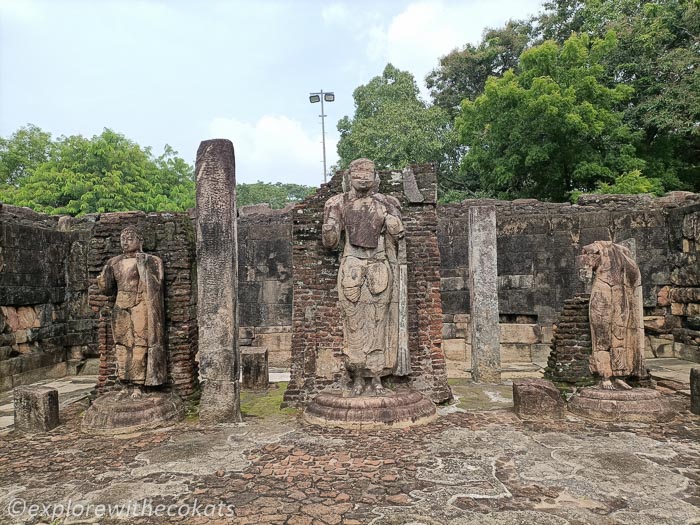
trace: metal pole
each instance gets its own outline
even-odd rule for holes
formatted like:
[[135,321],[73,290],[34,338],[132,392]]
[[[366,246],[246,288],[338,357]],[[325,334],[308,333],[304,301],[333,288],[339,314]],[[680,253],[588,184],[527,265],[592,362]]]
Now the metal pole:
[[322,127],[322,133],[323,155],[323,176],[324,184],[327,183],[326,157],[325,136],[325,122],[324,99],[324,95],[323,90],[320,90],[321,111]]

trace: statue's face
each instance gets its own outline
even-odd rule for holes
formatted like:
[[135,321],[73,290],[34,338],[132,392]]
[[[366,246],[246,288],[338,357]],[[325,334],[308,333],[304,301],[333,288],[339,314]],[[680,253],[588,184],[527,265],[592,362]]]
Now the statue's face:
[[124,253],[130,253],[140,251],[141,247],[141,241],[136,233],[132,231],[126,231],[121,234],[120,240],[122,249]]
[[375,174],[373,170],[361,169],[356,169],[351,171],[351,183],[353,188],[357,191],[363,192],[368,190],[372,188],[375,182]]

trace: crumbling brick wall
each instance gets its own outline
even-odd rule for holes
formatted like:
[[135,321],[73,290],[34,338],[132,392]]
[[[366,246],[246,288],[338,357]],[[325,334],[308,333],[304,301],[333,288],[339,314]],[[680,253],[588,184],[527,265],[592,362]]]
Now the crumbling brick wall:
[[[340,193],[343,174],[338,174],[314,195],[292,210],[293,229],[292,238],[293,278],[292,350],[291,380],[285,393],[285,403],[290,405],[303,404],[311,397],[325,388],[339,386],[348,381],[347,372],[341,365],[343,338],[341,317],[337,295],[338,252],[323,247],[321,240],[321,230],[325,201],[333,195]],[[412,372],[409,376],[410,384],[437,402],[448,400],[451,394],[446,379],[446,368],[441,343],[442,312],[440,298],[440,262],[437,238],[436,193],[436,175],[432,166],[415,166],[409,173],[381,172],[380,192],[400,199],[406,234],[408,269],[408,322]]]
[[89,346],[94,340],[94,324],[84,319],[88,313],[85,268],[86,237],[83,233],[67,231],[59,218],[36,213],[28,209],[0,204],[0,392],[20,385],[77,372],[89,352]]

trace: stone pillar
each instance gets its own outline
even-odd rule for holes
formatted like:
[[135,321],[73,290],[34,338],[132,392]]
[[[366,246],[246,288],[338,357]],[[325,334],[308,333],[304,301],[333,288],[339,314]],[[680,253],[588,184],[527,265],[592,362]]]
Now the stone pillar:
[[237,299],[237,232],[235,186],[235,164],[233,143],[224,139],[202,141],[197,152],[196,165],[196,203],[197,211],[196,232],[199,351],[202,392],[200,404],[200,420],[205,423],[228,423],[241,421],[240,402]]
[[475,382],[501,382],[500,361],[498,292],[497,285],[497,243],[495,206],[475,206],[469,208],[468,236],[469,278],[472,336],[472,376]]
[[54,388],[38,386],[29,386],[14,388],[14,416],[15,430],[29,433],[50,431],[59,425],[59,410],[58,391]]
[[242,375],[242,388],[254,390],[263,390],[269,387],[268,349],[264,347],[248,347],[241,351]]
[[690,408],[691,412],[697,415],[700,415],[700,368],[691,368],[690,375],[691,404]]

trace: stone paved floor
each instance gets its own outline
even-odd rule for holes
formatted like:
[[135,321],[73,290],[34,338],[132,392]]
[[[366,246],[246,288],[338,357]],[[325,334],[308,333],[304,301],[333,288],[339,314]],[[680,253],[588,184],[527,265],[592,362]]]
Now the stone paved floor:
[[[362,433],[314,427],[304,423],[295,412],[275,409],[283,388],[273,389],[267,394],[245,394],[243,409],[249,416],[244,424],[202,428],[192,419],[173,427],[119,438],[89,436],[78,431],[84,402],[73,403],[62,410],[63,425],[51,432],[27,437],[11,432],[0,438],[0,523],[193,524],[257,523],[274,524],[479,524],[700,524],[700,417],[689,414],[687,396],[668,394],[680,411],[676,421],[660,425],[588,423],[574,417],[558,422],[523,423],[512,413],[509,386],[482,386],[452,381],[458,404],[440,409],[441,417],[432,425],[404,430]],[[121,505],[121,518],[102,516],[118,510]]]

